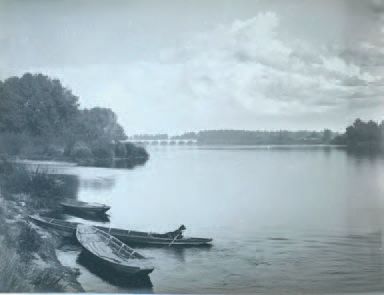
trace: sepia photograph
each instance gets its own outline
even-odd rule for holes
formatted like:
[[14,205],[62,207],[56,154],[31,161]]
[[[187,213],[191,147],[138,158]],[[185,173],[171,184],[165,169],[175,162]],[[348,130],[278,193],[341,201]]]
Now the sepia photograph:
[[384,0],[0,0],[0,293],[251,294],[384,294]]

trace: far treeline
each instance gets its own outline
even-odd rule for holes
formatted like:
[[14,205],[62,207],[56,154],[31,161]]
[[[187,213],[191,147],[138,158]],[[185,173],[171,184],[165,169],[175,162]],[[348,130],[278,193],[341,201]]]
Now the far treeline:
[[89,109],[80,109],[79,104],[79,98],[73,94],[70,90],[63,87],[59,80],[53,79],[41,74],[33,74],[27,73],[20,77],[12,77],[0,82],[0,154],[31,159],[71,160],[83,165],[104,166],[111,166],[117,158],[127,160],[125,165],[130,166],[143,163],[149,158],[145,149],[128,143],[124,144],[118,141],[128,138],[118,122],[116,114],[110,109],[106,108],[96,107]]
[[170,136],[166,134],[142,134],[133,136],[130,138],[137,141],[144,140],[167,140],[171,141],[182,140],[195,140],[197,144],[206,145],[320,145],[337,145],[344,146],[350,150],[355,151],[384,151],[384,121],[378,123],[371,120],[366,122],[360,119],[356,119],[354,123],[346,128],[344,133],[340,134],[327,129],[320,131],[258,131],[236,130],[208,130],[196,132],[189,132],[176,136]]
[[196,140],[198,144],[205,145],[275,145],[284,144],[288,145],[319,144],[331,144],[332,141],[338,134],[328,129],[324,129],[326,130],[318,132],[316,131],[258,131],[236,130],[208,130],[196,132],[189,132],[176,136],[168,136],[167,134],[147,135],[135,135],[131,138],[138,141],[143,140]]

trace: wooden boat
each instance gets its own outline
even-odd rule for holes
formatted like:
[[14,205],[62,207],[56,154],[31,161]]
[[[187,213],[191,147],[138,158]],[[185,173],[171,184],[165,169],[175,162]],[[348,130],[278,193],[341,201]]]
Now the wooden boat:
[[92,214],[96,215],[101,214],[105,214],[110,208],[111,207],[103,204],[95,203],[84,202],[76,200],[66,200],[61,202],[60,203],[60,204],[65,210],[79,213]]
[[85,251],[90,254],[101,263],[112,269],[125,274],[134,276],[141,275],[146,275],[152,272],[154,268],[148,261],[144,259],[145,257],[138,253],[133,249],[128,246],[121,241],[107,233],[93,226],[78,224],[76,231],[76,237],[79,242]]
[[[135,231],[104,227],[102,226],[97,226],[95,227],[108,233],[127,244],[132,245],[157,246],[182,246],[186,247],[191,246],[209,246],[213,239],[203,238],[194,238],[184,237],[175,239],[165,234],[152,233]],[[76,231],[76,227],[79,223],[72,222],[46,217],[34,215],[29,217],[32,221],[38,225],[58,231],[65,236],[74,236]]]

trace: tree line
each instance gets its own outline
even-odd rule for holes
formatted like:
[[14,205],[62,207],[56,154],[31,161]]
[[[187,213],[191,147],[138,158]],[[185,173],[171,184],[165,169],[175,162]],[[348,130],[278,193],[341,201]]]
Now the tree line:
[[83,163],[81,164],[97,165],[100,159],[109,161],[116,157],[124,158],[147,159],[148,155],[144,149],[127,144],[123,147],[118,142],[127,138],[123,128],[118,122],[116,114],[109,108],[96,107],[87,109],[79,107],[79,98],[61,84],[59,80],[50,78],[46,75],[26,73],[20,77],[12,77],[0,82],[0,153],[20,156],[41,158],[45,157],[54,158],[67,158]]
[[384,130],[384,120],[380,123],[371,120],[367,121],[364,121],[360,119],[356,119],[353,124],[347,127],[344,133],[335,137],[332,143],[337,144],[344,145],[348,147],[348,149],[356,151],[384,151],[384,144],[383,140]]
[[175,136],[170,136],[166,134],[160,134],[149,135],[147,134],[135,135],[131,138],[138,140],[142,139],[153,140],[169,139],[172,140],[183,140],[191,139],[196,140],[198,144],[207,145],[258,145],[299,144],[330,144],[337,134],[328,129],[321,131],[288,131],[284,130],[278,131],[261,131],[239,130],[205,130],[197,132],[188,132]]

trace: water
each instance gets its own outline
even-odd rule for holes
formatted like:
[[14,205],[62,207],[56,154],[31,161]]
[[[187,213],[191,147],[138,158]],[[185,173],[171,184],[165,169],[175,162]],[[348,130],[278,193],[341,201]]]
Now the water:
[[[213,248],[200,249],[138,248],[140,252],[150,258],[156,268],[150,276],[151,284],[131,284],[128,280],[113,281],[104,274],[80,262],[78,246],[65,245],[58,252],[61,262],[80,269],[79,281],[88,292],[199,293],[322,293],[384,291],[384,257],[382,233],[384,226],[384,159],[356,157],[338,149],[322,148],[193,147],[150,147],[151,158],[146,165],[132,170],[76,167],[64,165],[49,164],[58,173],[73,175],[72,190],[79,200],[101,202],[111,205],[110,222],[111,226],[148,231],[164,232],[175,229],[181,224],[187,225],[186,235],[214,238]],[[80,219],[67,216],[71,221]]]

